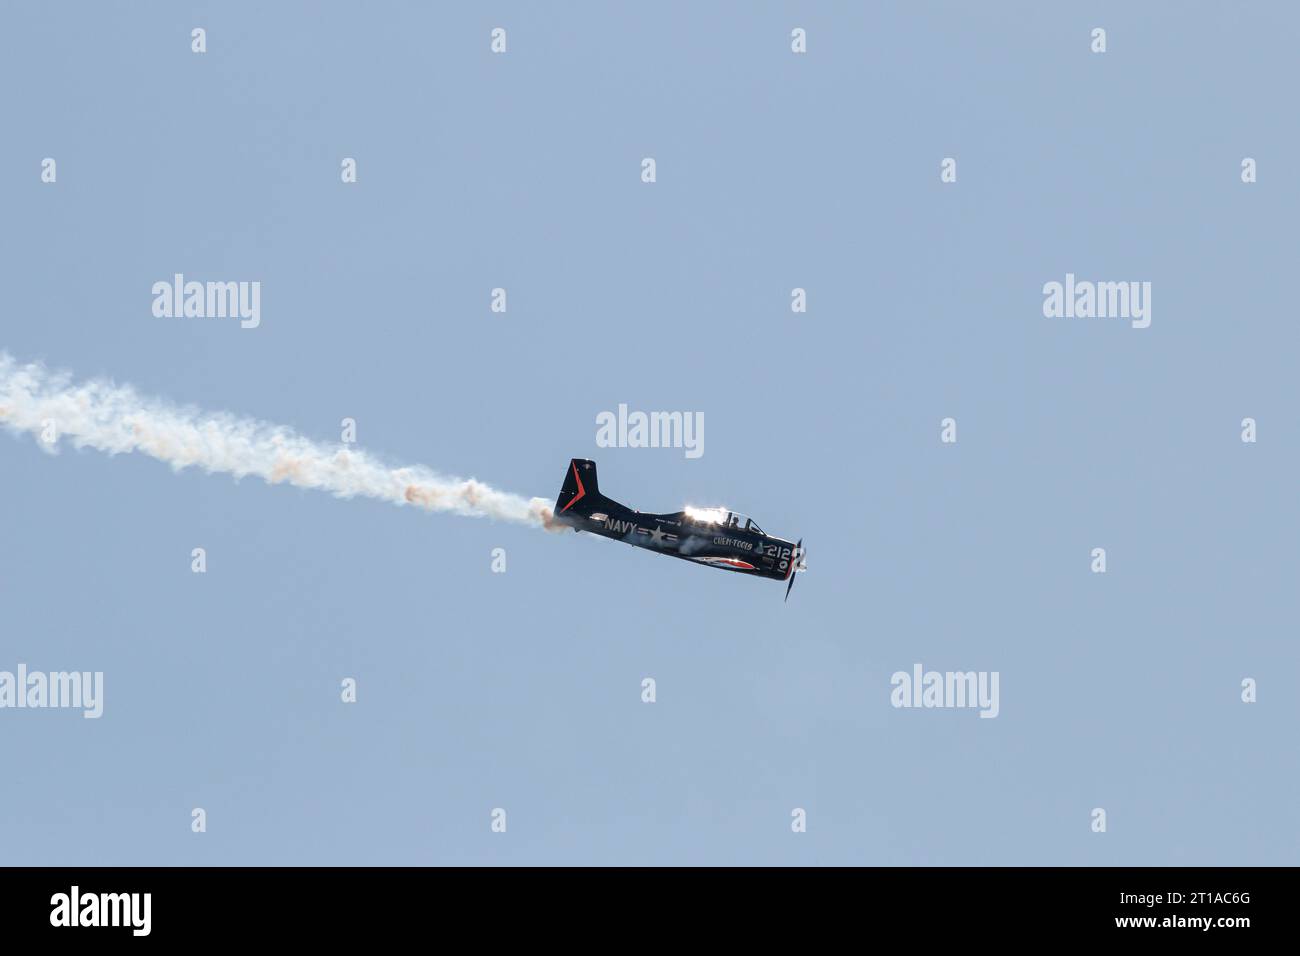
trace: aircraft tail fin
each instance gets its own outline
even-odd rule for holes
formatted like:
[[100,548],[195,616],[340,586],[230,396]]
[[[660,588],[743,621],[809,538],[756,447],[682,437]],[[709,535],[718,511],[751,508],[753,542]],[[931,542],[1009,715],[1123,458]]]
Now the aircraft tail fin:
[[566,472],[563,485],[554,508],[554,516],[585,516],[591,514],[598,502],[605,500],[599,490],[596,463],[590,460],[580,459],[572,459]]

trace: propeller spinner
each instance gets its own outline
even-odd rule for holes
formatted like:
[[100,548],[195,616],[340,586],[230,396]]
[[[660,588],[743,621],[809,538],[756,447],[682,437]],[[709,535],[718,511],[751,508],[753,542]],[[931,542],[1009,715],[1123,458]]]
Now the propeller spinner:
[[790,575],[789,582],[785,596],[787,603],[795,578],[797,572],[807,571],[806,560],[806,552],[802,547],[802,539],[799,540],[795,547],[792,557],[793,566]]

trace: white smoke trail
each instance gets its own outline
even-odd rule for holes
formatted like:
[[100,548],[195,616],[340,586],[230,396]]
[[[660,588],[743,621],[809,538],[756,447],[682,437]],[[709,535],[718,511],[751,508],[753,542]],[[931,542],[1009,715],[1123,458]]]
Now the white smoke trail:
[[550,528],[552,511],[547,501],[502,492],[475,480],[443,477],[422,466],[392,468],[361,451],[312,441],[285,428],[223,413],[206,413],[138,395],[134,389],[104,381],[73,382],[66,373],[53,373],[40,364],[21,364],[0,351],[0,425],[13,432],[34,434],[40,446],[54,452],[58,446],[45,440],[51,426],[58,440],[68,438],[76,448],[88,447],[111,454],[139,452],[169,464],[175,471],[195,465],[211,473],[228,473],[238,479],[250,474],[272,484],[281,483],[330,492],[339,497],[366,496],[400,505],[412,504],[427,510],[488,517]]

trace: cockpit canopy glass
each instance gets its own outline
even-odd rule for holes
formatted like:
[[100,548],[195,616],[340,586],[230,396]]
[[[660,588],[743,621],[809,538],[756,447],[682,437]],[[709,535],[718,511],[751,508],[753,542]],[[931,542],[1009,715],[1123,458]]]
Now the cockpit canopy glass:
[[727,518],[726,526],[731,529],[750,532],[761,535],[765,535],[761,528],[750,517],[734,512],[729,512]]
[[751,519],[744,515],[721,508],[701,508],[686,506],[684,514],[688,520],[698,523],[717,525],[730,530],[745,531],[756,534],[766,536],[765,532]]

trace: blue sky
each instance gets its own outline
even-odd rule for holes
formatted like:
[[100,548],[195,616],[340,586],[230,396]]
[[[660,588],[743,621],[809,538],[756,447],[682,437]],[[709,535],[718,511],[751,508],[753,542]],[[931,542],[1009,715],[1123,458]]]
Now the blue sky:
[[[1239,864],[1296,863],[1296,402],[1294,298],[1294,43],[1300,13],[1286,4],[658,4],[384,4],[323,13],[314,4],[17,4],[4,7],[0,75],[10,93],[0,165],[0,259],[7,264],[0,350],[186,403],[275,422],[328,442],[350,416],[367,452],[553,499],[571,456],[597,459],[603,492],[644,511],[723,503],[810,547],[809,568],[783,606],[781,588],[596,540],[203,474],[0,435],[0,668],[104,671],[104,715],[0,710],[0,860],[17,864],[515,863]],[[174,275],[262,282],[262,324],[154,318],[150,286]],[[1095,280],[1152,282],[1152,324],[1043,317],[1042,286],[1069,273]],[[890,675],[913,667],[1000,673],[1000,714],[892,708]],[[619,407],[704,413],[706,452],[596,447],[596,416]],[[790,53],[792,28],[808,30],[808,54]],[[358,159],[358,183],[340,183],[342,158]],[[942,158],[957,158],[958,182],[939,182]],[[1242,157],[1258,160],[1259,182],[1241,183]],[[488,310],[494,287],[508,289],[508,313]],[[192,548],[207,549],[208,573],[190,573]],[[343,678],[358,680],[358,703],[339,702]],[[190,52],[191,28],[207,29],[207,53]],[[42,158],[57,159],[58,183],[40,182]],[[1090,573],[1092,548],[1107,549],[1107,573]],[[794,287],[807,289],[808,313],[789,311]],[[957,444],[939,442],[943,418],[957,420]],[[1246,416],[1259,422],[1258,443],[1239,441]],[[1258,680],[1258,703],[1240,701],[1242,679]],[[496,26],[507,29],[508,53],[488,50]],[[190,832],[192,808],[207,810],[207,833]],[[507,833],[490,832],[494,807],[508,811]],[[807,833],[790,832],[794,807],[807,810]],[[639,180],[645,156],[656,158],[657,183]],[[1109,50],[1090,53],[1090,31],[1101,26]],[[657,680],[657,702],[641,703],[643,678]]]

